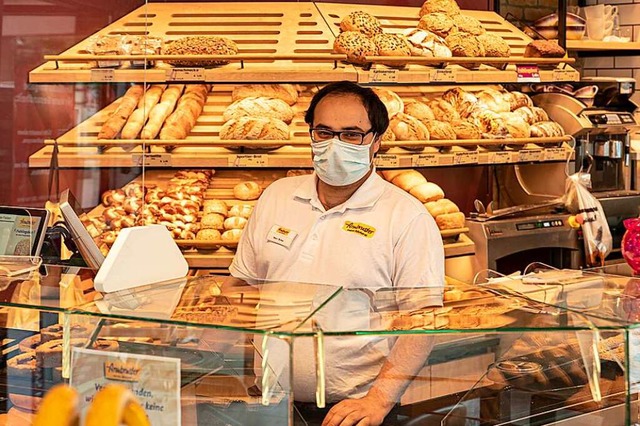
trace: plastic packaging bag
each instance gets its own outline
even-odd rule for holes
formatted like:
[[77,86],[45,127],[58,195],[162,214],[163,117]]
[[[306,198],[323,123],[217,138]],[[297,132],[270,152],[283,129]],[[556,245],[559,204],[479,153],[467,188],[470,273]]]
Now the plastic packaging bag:
[[564,200],[565,206],[569,212],[576,215],[576,221],[581,224],[584,239],[586,260],[588,265],[593,266],[602,266],[607,255],[611,252],[612,246],[612,237],[608,225],[604,211],[599,201],[590,193],[588,189],[591,185],[590,178],[590,174],[579,172],[568,177],[565,182],[565,193]]

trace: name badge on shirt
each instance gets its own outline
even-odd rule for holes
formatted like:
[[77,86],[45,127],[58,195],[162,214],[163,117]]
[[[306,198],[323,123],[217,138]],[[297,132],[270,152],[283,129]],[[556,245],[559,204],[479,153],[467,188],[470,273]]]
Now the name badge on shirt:
[[270,230],[267,237],[267,241],[275,243],[282,246],[286,248],[290,248],[298,233],[292,230],[278,225],[274,225]]
[[369,225],[362,223],[347,221],[346,220],[342,228],[344,231],[355,233],[362,236],[366,238],[372,238],[376,232],[375,228]]

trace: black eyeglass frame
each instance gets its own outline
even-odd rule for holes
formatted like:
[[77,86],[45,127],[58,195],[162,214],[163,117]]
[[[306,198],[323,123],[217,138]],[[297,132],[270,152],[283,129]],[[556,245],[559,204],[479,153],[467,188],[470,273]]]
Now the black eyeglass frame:
[[[326,141],[331,139],[337,136],[339,140],[346,143],[350,143],[356,145],[352,142],[348,141],[342,139],[342,133],[349,133],[356,134],[360,135],[361,139],[357,145],[363,145],[366,136],[371,133],[375,133],[372,128],[365,132],[361,132],[353,130],[335,131],[325,128],[310,128],[309,131],[310,137],[313,143],[318,143]],[[313,131],[322,131],[326,132],[331,133],[331,138],[320,140],[315,140],[313,137]]]

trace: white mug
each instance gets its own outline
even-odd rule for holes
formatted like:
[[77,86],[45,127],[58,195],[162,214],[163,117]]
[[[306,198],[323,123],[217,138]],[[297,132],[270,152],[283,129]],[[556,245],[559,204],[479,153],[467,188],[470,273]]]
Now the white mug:
[[592,18],[587,19],[587,28],[588,38],[591,40],[602,40],[605,36],[605,18]]
[[596,5],[585,7],[583,9],[587,20],[595,18],[596,19],[605,17],[605,5],[603,4],[600,4]]
[[604,14],[605,18],[613,18],[613,17],[618,15],[618,6],[604,5]]

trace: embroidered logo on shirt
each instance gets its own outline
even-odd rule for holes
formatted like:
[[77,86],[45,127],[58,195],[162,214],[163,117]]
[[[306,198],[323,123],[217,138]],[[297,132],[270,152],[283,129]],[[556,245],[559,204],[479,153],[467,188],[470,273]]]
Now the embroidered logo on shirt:
[[369,225],[362,223],[347,221],[346,220],[342,228],[344,231],[355,233],[362,236],[366,238],[372,238],[376,232],[375,228]]

